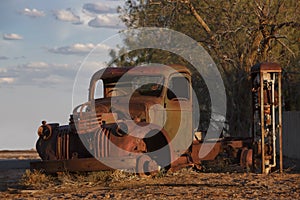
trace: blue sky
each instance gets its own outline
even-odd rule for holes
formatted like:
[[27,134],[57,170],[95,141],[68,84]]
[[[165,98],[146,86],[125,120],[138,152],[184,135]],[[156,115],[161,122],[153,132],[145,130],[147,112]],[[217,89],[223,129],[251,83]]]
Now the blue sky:
[[42,1],[34,0],[1,0],[0,5],[0,118],[0,149],[27,149],[34,148],[37,138],[37,129],[43,119],[51,122],[68,123],[69,115],[72,111],[72,89],[77,71],[87,55],[95,46],[125,28],[118,18],[117,7],[123,5],[124,1],[120,0],[99,0],[95,1],[61,0]]

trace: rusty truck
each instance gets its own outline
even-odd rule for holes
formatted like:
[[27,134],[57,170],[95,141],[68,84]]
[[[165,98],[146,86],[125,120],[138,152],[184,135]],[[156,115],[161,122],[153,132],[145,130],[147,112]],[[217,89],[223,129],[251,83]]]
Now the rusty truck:
[[[251,136],[246,130],[244,137],[232,137],[228,135],[220,134],[215,138],[209,137],[204,131],[199,131],[195,111],[196,98],[193,94],[192,77],[191,71],[185,66],[180,65],[158,66],[123,67],[110,67],[97,71],[92,77],[90,81],[88,101],[75,107],[70,117],[68,125],[61,125],[44,121],[38,129],[39,138],[36,144],[37,151],[41,157],[41,161],[31,162],[31,169],[40,169],[48,172],[71,171],[90,171],[122,169],[132,171],[139,174],[154,174],[162,170],[176,170],[189,165],[200,169],[204,161],[214,160],[221,155],[225,155],[244,166],[250,167],[259,172],[268,173],[278,165],[278,151],[280,168],[282,172],[281,125],[281,67],[274,63],[260,63],[251,68],[251,80],[253,84],[252,95],[253,124]],[[275,141],[279,138],[279,143]]]

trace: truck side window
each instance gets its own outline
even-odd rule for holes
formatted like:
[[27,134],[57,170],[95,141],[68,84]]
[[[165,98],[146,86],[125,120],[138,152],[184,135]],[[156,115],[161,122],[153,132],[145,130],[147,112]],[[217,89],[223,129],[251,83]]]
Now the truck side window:
[[168,88],[167,95],[168,99],[171,99],[169,100],[176,98],[189,99],[189,82],[187,78],[182,76],[177,76],[179,77],[173,77],[170,79]]
[[103,98],[104,97],[103,92],[104,94],[103,90],[104,92],[103,86],[103,82],[101,79],[97,81],[95,85],[95,89],[94,98],[95,99]]

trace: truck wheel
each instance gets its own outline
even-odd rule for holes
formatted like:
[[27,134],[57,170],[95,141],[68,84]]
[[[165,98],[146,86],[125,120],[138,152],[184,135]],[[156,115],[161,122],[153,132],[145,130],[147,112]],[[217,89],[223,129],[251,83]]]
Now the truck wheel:
[[170,152],[170,147],[165,137],[162,133],[157,131],[158,130],[153,130],[148,133],[144,139],[143,139],[146,145],[147,152],[149,156],[157,162],[160,166],[164,166],[168,167],[167,164],[168,166],[171,162]]
[[149,156],[145,154],[138,157],[137,161],[136,172],[140,175],[138,176],[145,177],[154,176],[159,173],[160,169],[160,167],[155,160],[154,160]]

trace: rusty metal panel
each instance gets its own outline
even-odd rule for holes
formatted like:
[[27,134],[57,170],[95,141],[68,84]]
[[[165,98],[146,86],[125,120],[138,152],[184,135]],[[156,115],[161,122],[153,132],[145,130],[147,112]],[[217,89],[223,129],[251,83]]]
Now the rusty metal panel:
[[102,162],[94,158],[71,159],[69,160],[59,160],[39,161],[30,163],[30,167],[31,169],[42,170],[46,172],[51,173],[67,171],[73,172],[78,171],[97,171],[114,170],[102,163],[111,163],[115,166],[118,165],[120,170],[121,169],[135,169],[136,167],[136,157],[131,157],[127,156],[129,157],[115,158],[101,158]]
[[251,73],[258,73],[263,71],[264,72],[278,72],[278,73],[282,72],[282,70],[279,64],[275,63],[262,62],[264,63],[260,63],[255,65],[251,68]]
[[[198,162],[200,162],[202,160],[214,160],[219,153],[220,153],[222,148],[220,147],[222,146],[220,141],[219,141],[215,143],[204,142],[206,143],[198,142],[200,143],[194,143],[192,147],[192,153],[191,155],[193,159],[193,161]],[[199,152],[201,148],[206,149],[211,149],[204,158],[200,158],[199,156]],[[211,147],[211,145],[215,145],[212,148]]]

